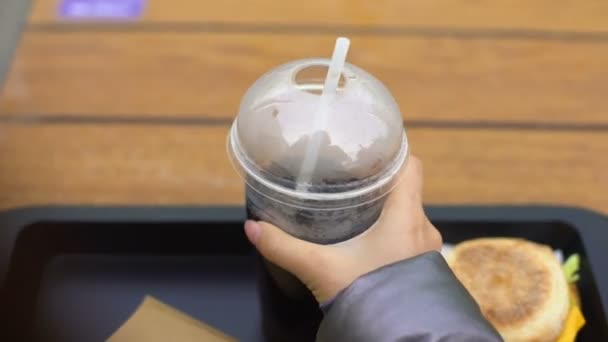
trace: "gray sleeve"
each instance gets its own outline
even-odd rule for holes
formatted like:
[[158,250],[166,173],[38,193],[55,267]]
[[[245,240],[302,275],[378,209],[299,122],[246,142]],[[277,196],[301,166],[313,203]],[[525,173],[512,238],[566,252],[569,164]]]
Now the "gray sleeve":
[[439,252],[430,252],[425,254],[387,266],[363,276],[342,292],[329,304],[322,307],[325,314],[317,335],[317,342],[341,341],[358,342],[376,341],[380,342],[411,341],[503,341],[494,329],[483,317],[478,306],[468,292],[456,278]]
[[8,72],[9,67],[19,40],[21,32],[26,22],[31,0],[0,0],[0,91],[2,90],[5,76]]

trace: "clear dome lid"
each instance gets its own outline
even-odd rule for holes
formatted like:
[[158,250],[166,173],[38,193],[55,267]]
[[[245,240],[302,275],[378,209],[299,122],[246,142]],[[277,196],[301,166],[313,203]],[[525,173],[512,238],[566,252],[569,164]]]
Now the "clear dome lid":
[[[238,115],[233,125],[229,143],[233,154],[243,171],[243,176],[254,176],[257,181],[269,182],[285,189],[304,189],[310,193],[337,193],[360,189],[368,184],[377,183],[384,178],[392,178],[407,157],[407,141],[398,106],[386,87],[374,77],[360,68],[347,63],[343,67],[335,95],[323,104],[321,95],[330,60],[319,58],[298,60],[280,66],[264,75],[251,86],[242,100]],[[319,125],[317,118],[319,110],[325,110],[323,125]],[[311,144],[315,145],[313,166],[309,168]]]

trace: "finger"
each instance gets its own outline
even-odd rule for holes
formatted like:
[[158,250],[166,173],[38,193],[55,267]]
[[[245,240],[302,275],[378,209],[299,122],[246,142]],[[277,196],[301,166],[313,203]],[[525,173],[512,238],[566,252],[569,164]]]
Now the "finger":
[[443,244],[443,237],[441,233],[427,218],[427,222],[425,228],[429,235],[429,240],[431,241],[430,245],[433,250],[441,251]]
[[315,256],[322,253],[320,246],[305,241],[294,237],[286,233],[279,228],[271,224],[264,222],[247,221],[245,224],[245,231],[249,239],[263,257],[280,267],[302,278],[308,270],[315,267]]
[[410,208],[412,204],[421,204],[422,198],[423,177],[422,176],[422,162],[416,157],[412,155],[408,159],[407,163],[400,172],[398,184],[386,200],[384,207],[383,216],[391,216],[399,212],[403,212],[405,209]]

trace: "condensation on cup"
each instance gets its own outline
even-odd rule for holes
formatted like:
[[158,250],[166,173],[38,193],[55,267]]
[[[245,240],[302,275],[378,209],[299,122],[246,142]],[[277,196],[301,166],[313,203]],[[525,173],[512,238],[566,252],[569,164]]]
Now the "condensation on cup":
[[408,144],[399,108],[389,91],[380,81],[362,69],[345,62],[348,40],[339,37],[332,59],[322,58],[301,59],[279,66],[265,74],[252,85],[242,100],[238,114],[231,128],[228,139],[228,152],[235,167],[246,183],[246,201],[249,218],[270,222],[297,238],[321,244],[330,244],[346,240],[363,232],[375,222],[380,214],[386,197],[399,180],[399,171],[407,160]]

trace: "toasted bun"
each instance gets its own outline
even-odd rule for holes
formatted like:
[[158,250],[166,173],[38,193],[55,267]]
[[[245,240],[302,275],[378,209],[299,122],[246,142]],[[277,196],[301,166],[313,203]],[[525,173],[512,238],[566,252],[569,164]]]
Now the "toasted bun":
[[478,303],[484,316],[490,321],[507,342],[526,341],[555,341],[561,332],[570,307],[568,285],[561,267],[549,247],[524,240],[507,238],[484,238],[471,240],[458,244],[447,257],[448,262],[456,275]]

